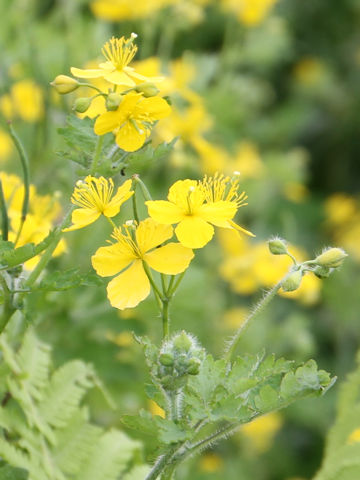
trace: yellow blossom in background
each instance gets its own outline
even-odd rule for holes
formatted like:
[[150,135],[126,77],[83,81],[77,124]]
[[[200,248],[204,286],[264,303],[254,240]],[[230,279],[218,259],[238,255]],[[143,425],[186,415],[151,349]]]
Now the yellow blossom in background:
[[93,14],[99,18],[108,21],[116,21],[134,19],[145,18],[153,14],[160,9],[174,2],[174,0],[148,0],[144,2],[143,0],[95,0],[90,4]]
[[118,346],[124,348],[128,347],[134,344],[134,337],[132,333],[127,331],[122,332],[117,334],[113,332],[107,332],[106,334],[106,338],[110,341],[114,343]]
[[191,248],[202,248],[211,240],[214,234],[214,226],[240,231],[252,236],[253,234],[234,223],[233,218],[240,207],[247,205],[245,192],[238,193],[239,180],[219,175],[212,177],[205,177],[201,182],[189,179],[176,181],[169,190],[168,201],[145,201],[150,216],[160,223],[169,225],[178,224],[175,230],[175,234],[182,245]]
[[355,214],[358,213],[359,209],[355,198],[343,193],[335,193],[327,198],[324,204],[325,213],[327,222],[331,225],[336,226],[344,224],[352,220]]
[[264,175],[266,170],[264,164],[261,159],[259,152],[255,144],[251,142],[247,141],[242,141],[237,145],[233,161],[231,165],[231,170],[240,172],[242,178],[258,178]]
[[347,443],[350,444],[355,443],[359,443],[360,441],[360,428],[356,428],[356,429],[352,431],[347,440]]
[[221,147],[213,144],[208,141],[200,136],[195,136],[192,140],[192,145],[198,154],[201,162],[201,170],[205,173],[210,175],[214,174],[218,171],[225,171],[229,170],[228,165],[229,167],[230,161],[229,156],[225,150]]
[[106,62],[99,63],[98,68],[92,69],[79,69],[72,66],[71,73],[76,77],[88,79],[98,78],[102,78],[113,84],[129,87],[133,87],[137,84],[144,82],[154,82],[161,81],[163,78],[149,78],[139,74],[131,67],[128,66],[133,59],[137,51],[137,46],[133,44],[136,34],[132,34],[130,38],[125,39],[125,37],[117,38],[113,37],[106,43],[102,49],[102,53],[106,59]]
[[152,400],[149,400],[148,403],[149,410],[152,415],[160,416],[161,418],[165,418],[165,412],[157,403]]
[[5,132],[1,130],[0,131],[0,162],[7,160],[7,159],[11,154],[13,148],[13,144],[10,136]]
[[255,419],[241,428],[240,433],[250,442],[252,447],[259,453],[262,453],[266,451],[270,448],[275,436],[281,428],[283,424],[283,420],[281,416],[278,412],[273,412]]
[[309,192],[306,186],[299,182],[289,182],[284,185],[283,190],[284,193],[287,198],[295,203],[300,203],[304,201],[309,194]]
[[139,223],[138,227],[124,225],[123,230],[119,228],[115,229],[112,236],[116,242],[109,246],[99,248],[92,258],[92,264],[98,275],[105,277],[117,275],[108,285],[107,292],[111,305],[119,309],[133,308],[150,294],[150,283],[144,268],[144,264],[158,272],[171,275],[175,275],[181,273],[187,269],[194,255],[192,250],[177,243],[170,243],[160,246],[173,236],[173,230],[171,226],[161,225],[149,218]]
[[132,152],[141,148],[151,132],[151,125],[157,120],[164,118],[170,114],[171,109],[166,101],[160,97],[155,97],[145,98],[140,94],[130,93],[124,96],[117,110],[103,113],[96,120],[94,130],[97,135],[103,135],[109,132],[113,132],[119,147],[126,151]]
[[0,98],[0,109],[6,119],[12,119],[15,115],[28,122],[36,122],[42,118],[44,110],[44,106],[43,93],[40,87],[32,80],[27,79],[14,83],[10,89],[10,93],[5,95]]
[[205,453],[200,457],[199,464],[199,468],[202,472],[209,473],[213,473],[218,472],[222,470],[224,466],[224,463],[221,457],[217,454],[213,452],[207,452],[209,453]]
[[294,71],[294,76],[297,81],[301,84],[305,86],[310,87],[314,86],[320,83],[324,77],[326,70],[325,65],[318,59],[310,57],[302,58],[295,66]]
[[250,27],[255,26],[262,22],[269,13],[271,9],[275,4],[278,0],[221,0],[221,4],[225,10],[234,13],[239,21],[244,24]]
[[249,314],[249,310],[245,308],[241,307],[234,307],[224,312],[223,316],[221,320],[221,324],[225,326],[226,328],[231,329],[238,329],[242,324],[248,315]]
[[117,190],[114,196],[114,184],[112,179],[107,179],[103,177],[97,178],[89,175],[85,179],[77,182],[74,192],[71,198],[72,203],[79,207],[72,212],[72,221],[73,225],[63,231],[73,231],[84,227],[96,221],[102,215],[110,218],[115,216],[119,213],[121,205],[135,193],[131,190],[132,180],[125,181]]

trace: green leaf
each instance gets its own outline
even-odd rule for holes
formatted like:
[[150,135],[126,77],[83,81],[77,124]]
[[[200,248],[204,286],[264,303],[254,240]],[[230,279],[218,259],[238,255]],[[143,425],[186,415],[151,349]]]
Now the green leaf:
[[[55,238],[59,233],[58,229],[53,229],[43,241],[38,244],[29,243],[15,249],[11,248],[11,245],[7,245],[5,249],[0,252],[0,266],[7,267],[14,267],[22,264],[26,261],[32,258],[41,253],[53,242]],[[10,244],[12,242],[5,242]]]
[[136,465],[132,470],[122,477],[122,480],[144,480],[149,472],[151,470],[149,466],[145,465]]
[[0,479],[3,480],[27,480],[28,478],[28,473],[26,470],[19,468],[11,467],[10,465],[6,465],[2,467],[0,467]]
[[93,272],[89,272],[85,274],[80,273],[77,268],[73,268],[65,271],[59,271],[53,272],[47,275],[41,282],[39,286],[35,288],[36,290],[49,291],[61,291],[79,287],[82,286],[100,286],[104,284],[103,280]]
[[168,444],[177,443],[185,440],[191,437],[191,432],[187,431],[180,425],[173,422],[169,420],[164,419],[158,416],[154,416],[154,421],[158,428],[158,434],[160,442],[164,444]]
[[151,413],[142,409],[139,411],[139,415],[134,416],[132,415],[124,415],[120,418],[123,425],[131,429],[133,429],[145,435],[150,435],[156,438],[157,437],[158,429],[157,425]]

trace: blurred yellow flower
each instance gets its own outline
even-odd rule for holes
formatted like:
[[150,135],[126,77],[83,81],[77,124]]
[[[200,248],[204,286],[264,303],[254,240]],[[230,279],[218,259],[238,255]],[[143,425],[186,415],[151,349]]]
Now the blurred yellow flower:
[[342,193],[335,193],[327,198],[324,205],[325,212],[327,219],[328,223],[335,226],[340,225],[352,220],[358,209],[357,203],[355,199],[349,195]]
[[1,130],[0,131],[0,162],[4,161],[5,160],[9,157],[11,153],[13,148],[13,144],[10,136],[5,132]]
[[211,452],[203,454],[200,458],[199,463],[199,469],[204,472],[209,473],[213,473],[221,471],[223,469],[224,463],[222,459],[218,454]]
[[165,412],[157,403],[152,400],[149,400],[148,402],[149,410],[152,415],[156,415],[162,417],[160,418],[165,418]]
[[71,73],[76,77],[89,79],[98,78],[103,78],[107,81],[113,84],[131,87],[142,82],[152,82],[161,81],[161,78],[149,78],[139,74],[131,67],[128,66],[134,57],[137,51],[137,46],[132,43],[137,36],[136,34],[131,34],[130,38],[125,39],[125,37],[117,38],[113,37],[106,43],[102,49],[103,54],[107,62],[100,63],[96,69],[79,69],[72,66]]
[[294,75],[297,81],[305,86],[313,86],[319,83],[324,77],[326,70],[325,65],[318,59],[310,57],[307,57],[300,60],[295,66],[294,71]]
[[234,223],[233,218],[240,207],[247,205],[245,192],[239,193],[239,180],[216,174],[213,178],[205,176],[202,181],[198,181],[186,179],[175,182],[169,190],[168,201],[146,201],[149,215],[160,223],[169,225],[178,224],[175,230],[176,235],[181,244],[189,248],[202,248],[211,240],[214,234],[214,226],[240,231],[252,236],[253,234]]
[[96,221],[102,215],[110,218],[115,216],[119,213],[121,205],[135,193],[131,191],[132,181],[131,179],[124,182],[118,189],[115,195],[113,195],[114,189],[114,184],[112,179],[107,179],[103,177],[97,178],[89,175],[82,181],[78,181],[74,190],[71,200],[74,205],[80,207],[72,212],[72,219],[73,225],[63,230],[66,231],[73,231],[84,227]]
[[106,338],[110,341],[114,343],[118,346],[123,348],[131,346],[135,342],[134,337],[132,333],[127,331],[122,332],[117,334],[113,332],[107,332],[106,334]]
[[270,448],[274,438],[277,433],[281,428],[283,424],[283,420],[281,416],[278,412],[273,412],[255,419],[242,427],[240,431],[242,435],[246,437],[246,439],[250,441],[252,446],[258,453],[262,453],[266,451]]
[[158,10],[174,2],[174,0],[148,0],[145,2],[142,0],[95,0],[90,4],[91,9],[95,16],[101,19],[109,21],[117,21],[131,19],[145,18],[156,12]]
[[105,277],[117,275],[108,285],[107,292],[111,305],[119,309],[131,308],[136,306],[150,294],[150,283],[144,269],[144,264],[161,273],[175,275],[185,271],[194,256],[193,251],[177,243],[170,243],[160,246],[173,236],[173,230],[171,226],[161,225],[149,218],[139,223],[138,227],[123,225],[123,231],[119,228],[115,229],[112,236],[117,242],[111,245],[99,248],[92,258],[92,264],[98,275]]
[[234,13],[239,21],[244,24],[250,27],[255,26],[262,22],[269,13],[274,4],[278,1],[276,0],[221,0],[224,9]]
[[36,122],[42,118],[44,110],[44,103],[42,90],[33,80],[27,79],[15,83],[11,88],[10,93],[3,96],[0,100],[0,108],[5,118],[10,119],[14,116],[17,116],[26,121],[31,122]]
[[248,315],[249,313],[248,309],[241,307],[234,307],[224,312],[224,314],[221,320],[221,322],[226,328],[231,329],[238,329],[242,324]]
[[347,443],[352,444],[352,443],[356,443],[360,442],[360,428],[356,428],[356,429],[352,431],[347,440]]
[[97,135],[103,135],[109,132],[113,132],[119,147],[126,151],[132,152],[142,147],[145,141],[151,132],[151,125],[157,120],[164,118],[170,114],[171,109],[166,101],[160,97],[153,97],[145,98],[140,94],[130,93],[124,96],[117,110],[103,113],[96,120],[94,130]]
[[262,161],[256,145],[249,141],[243,141],[237,145],[236,151],[234,157],[231,167],[232,171],[239,171],[242,178],[258,178],[264,175],[265,171],[265,167]]

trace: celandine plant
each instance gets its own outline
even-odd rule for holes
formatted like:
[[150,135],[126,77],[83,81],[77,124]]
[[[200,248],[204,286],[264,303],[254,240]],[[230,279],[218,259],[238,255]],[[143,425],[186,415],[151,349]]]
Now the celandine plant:
[[[40,238],[29,235],[36,225],[30,222],[32,200],[26,154],[11,125],[9,128],[19,152],[24,174],[21,199],[14,208],[11,182],[0,181],[2,232],[0,256],[3,310],[0,325],[0,345],[6,366],[6,380],[2,382],[3,401],[0,413],[0,424],[5,434],[0,443],[0,455],[10,465],[4,467],[28,471],[31,479],[111,479],[126,478],[133,453],[139,446],[119,432],[105,433],[99,430],[92,441],[87,432],[93,429],[80,404],[84,391],[94,385],[103,389],[92,368],[80,362],[51,373],[48,355],[44,346],[38,345],[33,333],[27,333],[19,352],[13,347],[15,318],[26,312],[27,298],[34,291],[59,290],[89,283],[102,285],[94,274],[65,273],[47,274],[45,269],[53,254],[58,253],[64,236],[74,229],[89,228],[103,214],[113,229],[108,245],[95,247],[91,262],[98,276],[111,278],[107,286],[107,296],[112,306],[121,310],[135,307],[152,292],[161,315],[163,338],[158,346],[147,337],[136,337],[143,349],[151,380],[146,392],[165,412],[164,418],[142,411],[136,416],[123,415],[122,420],[125,426],[151,435],[158,458],[151,467],[141,466],[127,478],[153,480],[174,478],[177,467],[184,461],[231,434],[241,426],[264,414],[281,409],[302,398],[321,395],[335,383],[327,372],[318,369],[314,360],[300,364],[260,352],[256,355],[237,355],[237,346],[246,329],[280,290],[293,291],[299,287],[305,274],[325,278],[340,267],[347,254],[339,248],[329,248],[313,259],[301,262],[289,253],[285,240],[276,237],[269,241],[269,254],[290,256],[293,264],[288,272],[257,304],[230,341],[225,341],[223,357],[214,359],[190,332],[171,330],[171,310],[173,298],[195,255],[211,241],[216,228],[234,230],[239,235],[255,236],[234,221],[240,208],[246,206],[247,196],[241,189],[238,172],[229,177],[219,173],[199,180],[180,179],[170,186],[167,199],[153,199],[145,181],[136,173],[115,188],[113,177],[120,171],[124,177],[135,153],[139,156],[165,154],[172,145],[161,145],[154,149],[148,144],[152,127],[171,112],[168,100],[159,96],[156,84],[162,78],[145,78],[129,66],[137,50],[133,33],[130,38],[111,39],[102,50],[106,61],[92,70],[71,69],[74,76],[85,79],[101,78],[109,82],[106,90],[61,74],[51,83],[60,94],[67,94],[84,86],[96,89],[94,97],[76,99],[75,111],[84,113],[97,95],[103,98],[95,121],[71,117],[62,132],[71,150],[63,155],[79,163],[81,178],[76,183],[71,200],[73,205],[63,222]],[[107,470],[90,455],[99,443],[105,448],[115,447],[106,455]],[[132,216],[120,225],[113,220],[127,201],[132,202]],[[77,443],[64,455],[64,438]],[[56,400],[64,397],[63,410],[56,411]],[[124,441],[128,446],[128,456],[120,457]],[[70,453],[81,447],[83,454],[73,458]],[[29,232],[28,240],[19,242],[25,231]],[[138,212],[147,210],[148,216],[143,219]],[[37,259],[26,271],[31,259]]]

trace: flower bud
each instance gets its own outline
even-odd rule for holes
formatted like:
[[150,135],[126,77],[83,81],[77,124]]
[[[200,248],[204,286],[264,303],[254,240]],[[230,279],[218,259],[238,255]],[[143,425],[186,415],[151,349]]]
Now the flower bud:
[[326,250],[315,259],[315,262],[319,265],[323,267],[332,268],[336,268],[341,266],[345,258],[348,256],[344,250],[340,248],[330,248]]
[[272,239],[268,241],[268,247],[270,251],[273,255],[282,255],[287,254],[287,250],[285,241],[280,238],[277,237]]
[[121,95],[117,93],[109,93],[106,99],[106,109],[109,111],[113,111],[117,110],[117,109],[120,104],[122,100],[122,95]]
[[331,269],[327,267],[319,266],[317,266],[313,271],[313,272],[317,277],[321,279],[328,278],[331,272]]
[[135,89],[138,93],[142,93],[145,97],[151,97],[156,95],[159,93],[159,89],[157,88],[155,84],[151,83],[145,83],[137,86]]
[[187,368],[187,373],[191,375],[196,375],[199,373],[201,362],[199,359],[195,358],[191,358],[189,361],[188,370]]
[[174,338],[173,343],[174,347],[178,350],[180,351],[187,352],[189,351],[193,343],[191,339],[183,330],[181,333]]
[[70,93],[77,89],[80,85],[78,81],[75,79],[71,77],[64,75],[58,75],[54,80],[54,81],[50,83],[56,90],[59,94],[65,94]]
[[282,284],[282,287],[283,291],[288,292],[294,291],[298,289],[301,283],[302,278],[303,274],[302,270],[297,270],[292,272],[291,272],[286,278]]
[[162,365],[168,367],[172,366],[174,363],[174,356],[170,353],[164,353],[160,355],[159,360]]
[[76,112],[80,113],[84,113],[87,111],[91,104],[92,100],[91,98],[83,97],[76,99],[74,103],[73,108]]

